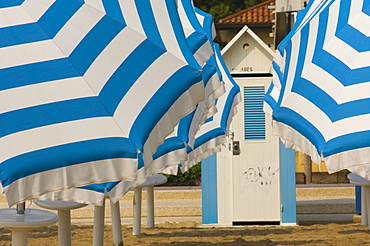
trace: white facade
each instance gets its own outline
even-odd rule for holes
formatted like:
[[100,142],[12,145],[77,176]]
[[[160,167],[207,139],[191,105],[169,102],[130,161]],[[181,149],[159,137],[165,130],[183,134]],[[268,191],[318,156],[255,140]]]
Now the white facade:
[[307,0],[276,0],[275,3],[275,11],[276,13],[283,12],[291,12],[298,11],[306,7],[306,6],[309,1]]
[[[279,141],[277,137],[272,136],[271,119],[268,115],[261,115],[263,129],[261,135],[256,137],[248,135],[248,108],[246,104],[250,103],[248,99],[255,89],[259,95],[258,100],[263,100],[263,94],[267,90],[272,78],[269,73],[274,53],[261,39],[245,26],[228,44],[222,51],[223,59],[240,87],[243,100],[238,106],[238,114],[234,116],[231,128],[233,133],[233,141],[217,155],[217,176],[218,198],[218,224],[227,225],[242,223],[267,222],[280,222],[281,218],[280,204]],[[236,148],[233,154],[232,148]],[[251,103],[254,104],[253,97]]]

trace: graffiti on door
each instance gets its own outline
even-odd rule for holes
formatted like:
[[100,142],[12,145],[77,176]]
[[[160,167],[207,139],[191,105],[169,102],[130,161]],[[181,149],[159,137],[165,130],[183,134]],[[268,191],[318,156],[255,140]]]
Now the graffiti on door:
[[270,166],[268,167],[251,167],[246,171],[243,174],[248,182],[254,183],[262,185],[271,185],[274,178],[278,174],[279,170],[279,168],[274,168]]

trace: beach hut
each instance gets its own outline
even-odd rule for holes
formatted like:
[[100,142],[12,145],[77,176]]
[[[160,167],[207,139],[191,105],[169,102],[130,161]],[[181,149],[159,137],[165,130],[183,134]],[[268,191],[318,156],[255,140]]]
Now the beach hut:
[[273,136],[271,126],[271,117],[263,112],[263,99],[273,76],[270,73],[271,63],[275,52],[269,47],[246,25],[222,50],[223,58],[235,81],[239,84],[243,98],[242,102],[237,106],[238,112],[234,117],[231,127],[231,137],[228,145],[223,148],[222,152],[212,156],[202,162],[202,174],[203,202],[202,206],[203,218],[203,224],[237,225],[254,224],[296,224],[295,171],[294,151],[285,149],[277,137]]

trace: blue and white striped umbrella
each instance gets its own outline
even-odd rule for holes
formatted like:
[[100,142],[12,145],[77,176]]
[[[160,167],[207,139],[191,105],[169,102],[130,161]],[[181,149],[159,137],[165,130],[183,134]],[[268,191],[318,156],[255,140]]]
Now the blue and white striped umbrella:
[[[213,43],[214,33],[213,19],[210,15],[199,10],[192,5],[190,0],[181,0],[182,3],[190,16],[189,19],[194,31],[205,33],[214,50],[214,54],[207,61],[203,67],[204,71],[204,80],[212,79],[213,83],[221,79],[223,86],[214,89],[213,94],[208,94],[209,104],[213,105],[214,109],[209,111],[206,115],[206,121],[194,132],[191,127],[195,125],[191,114],[181,120],[176,133],[172,135],[159,147],[155,157],[155,162],[161,162],[166,161],[175,165],[170,166],[162,172],[173,174],[177,174],[177,164],[174,160],[179,160],[171,155],[181,155],[184,146],[186,150],[186,155],[182,163],[181,168],[183,172],[187,171],[189,168],[198,162],[221,150],[220,146],[226,142],[229,131],[229,125],[236,112],[235,105],[240,102],[240,91],[238,86],[232,78],[223,61],[218,45]],[[212,70],[212,66],[216,68],[216,72]],[[187,136],[191,135],[192,139]]]
[[370,5],[369,1],[354,0],[350,1],[330,0],[310,1],[306,9],[299,13],[296,24],[288,35],[280,44],[273,64],[274,76],[273,84],[266,96],[266,110],[271,110],[273,118],[273,131],[285,141],[286,146],[304,152],[310,156],[314,162],[325,161],[330,173],[346,169],[370,180],[370,159],[370,126],[369,122],[370,112],[370,72],[370,40],[369,36],[370,14]]
[[200,161],[212,155],[213,154],[221,151],[221,145],[225,144],[228,140],[229,134],[229,128],[233,117],[237,112],[236,105],[241,102],[240,88],[239,87],[230,74],[222,58],[218,44],[214,44],[216,63],[225,85],[225,93],[218,98],[215,103],[216,103],[217,113],[213,116],[207,119],[195,136],[195,142],[193,147],[188,146],[188,156],[187,161],[183,164],[181,168],[184,173],[186,171],[191,167]]
[[[1,124],[0,180],[2,190],[6,195],[10,205],[29,199],[61,199],[88,202],[95,199],[87,193],[61,192],[75,186],[122,180],[132,181],[137,179],[137,171],[143,165],[149,165],[156,148],[173,129],[181,117],[191,112],[204,97],[204,86],[201,73],[196,62],[192,62],[181,49],[175,54],[176,47],[169,48],[158,42],[173,38],[165,33],[153,32],[151,37],[145,32],[139,32],[141,24],[134,15],[150,19],[153,6],[139,5],[145,1],[133,1],[138,7],[126,6],[117,1],[85,0],[26,0],[22,1],[2,0],[0,6],[0,112]],[[162,25],[171,25],[172,17],[178,13],[165,12],[161,9]],[[175,1],[159,1],[163,4],[175,6]],[[128,8],[126,12],[119,11],[119,3],[123,9]]]
[[[137,181],[129,181],[125,180],[96,184],[79,187],[76,189],[65,190],[54,193],[59,196],[63,193],[88,193],[96,199],[103,199],[106,192],[114,203],[133,186],[144,182],[152,175],[159,172],[171,164],[186,161],[186,155],[185,142],[194,137],[195,132],[204,121],[207,116],[204,116],[210,111],[211,103],[214,105],[214,100],[208,99],[213,97],[219,93],[223,93],[223,85],[220,80],[209,78],[217,76],[215,67],[208,69],[202,67],[205,61],[209,59],[213,54],[213,50],[205,33],[196,32],[190,25],[185,30],[183,22],[191,23],[189,19],[183,19],[190,17],[189,8],[185,11],[186,6],[190,5],[190,1],[188,0],[179,3],[178,7],[163,0],[142,0],[138,1],[128,0],[120,0],[120,6],[119,10],[126,18],[127,23],[132,24],[139,21],[139,24],[133,25],[138,32],[150,37],[154,40],[161,46],[186,62],[203,71],[202,75],[205,89],[205,100],[201,101],[197,106],[195,111],[186,116],[186,120],[181,120],[181,128],[187,127],[187,134],[182,134],[180,138],[176,137],[172,137],[170,141],[166,139],[165,144],[166,148],[161,147],[154,155],[155,161],[150,161],[150,163],[139,169]],[[163,13],[172,13],[167,17],[170,21],[163,16]],[[167,39],[162,39],[161,34],[165,32]],[[98,203],[93,200],[88,203]],[[193,11],[194,18],[196,21],[194,10]],[[152,18],[147,18],[148,14]]]

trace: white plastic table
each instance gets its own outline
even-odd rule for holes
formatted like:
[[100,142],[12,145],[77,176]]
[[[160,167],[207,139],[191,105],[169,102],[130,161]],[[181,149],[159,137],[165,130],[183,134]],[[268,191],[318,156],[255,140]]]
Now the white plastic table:
[[147,187],[147,222],[148,228],[154,228],[155,224],[154,217],[154,186],[162,184],[167,182],[167,177],[161,174],[155,174],[145,182],[135,187],[134,190],[133,219],[133,235],[141,235],[141,220],[142,198],[142,188]]
[[80,208],[88,205],[86,204],[69,201],[51,201],[35,200],[34,203],[43,208],[53,210],[57,210],[59,218],[58,223],[58,245],[61,246],[71,246],[72,244],[71,233],[71,219],[70,210]]
[[38,227],[47,226],[55,223],[58,221],[58,217],[55,213],[43,210],[35,209],[26,209],[24,214],[17,214],[15,209],[0,209],[0,225],[12,231],[12,246],[26,246],[28,242],[28,231]]
[[351,184],[353,184],[361,186],[361,224],[364,225],[368,226],[370,230],[370,181],[367,180],[356,174],[352,173],[351,173],[346,176],[349,178]]

